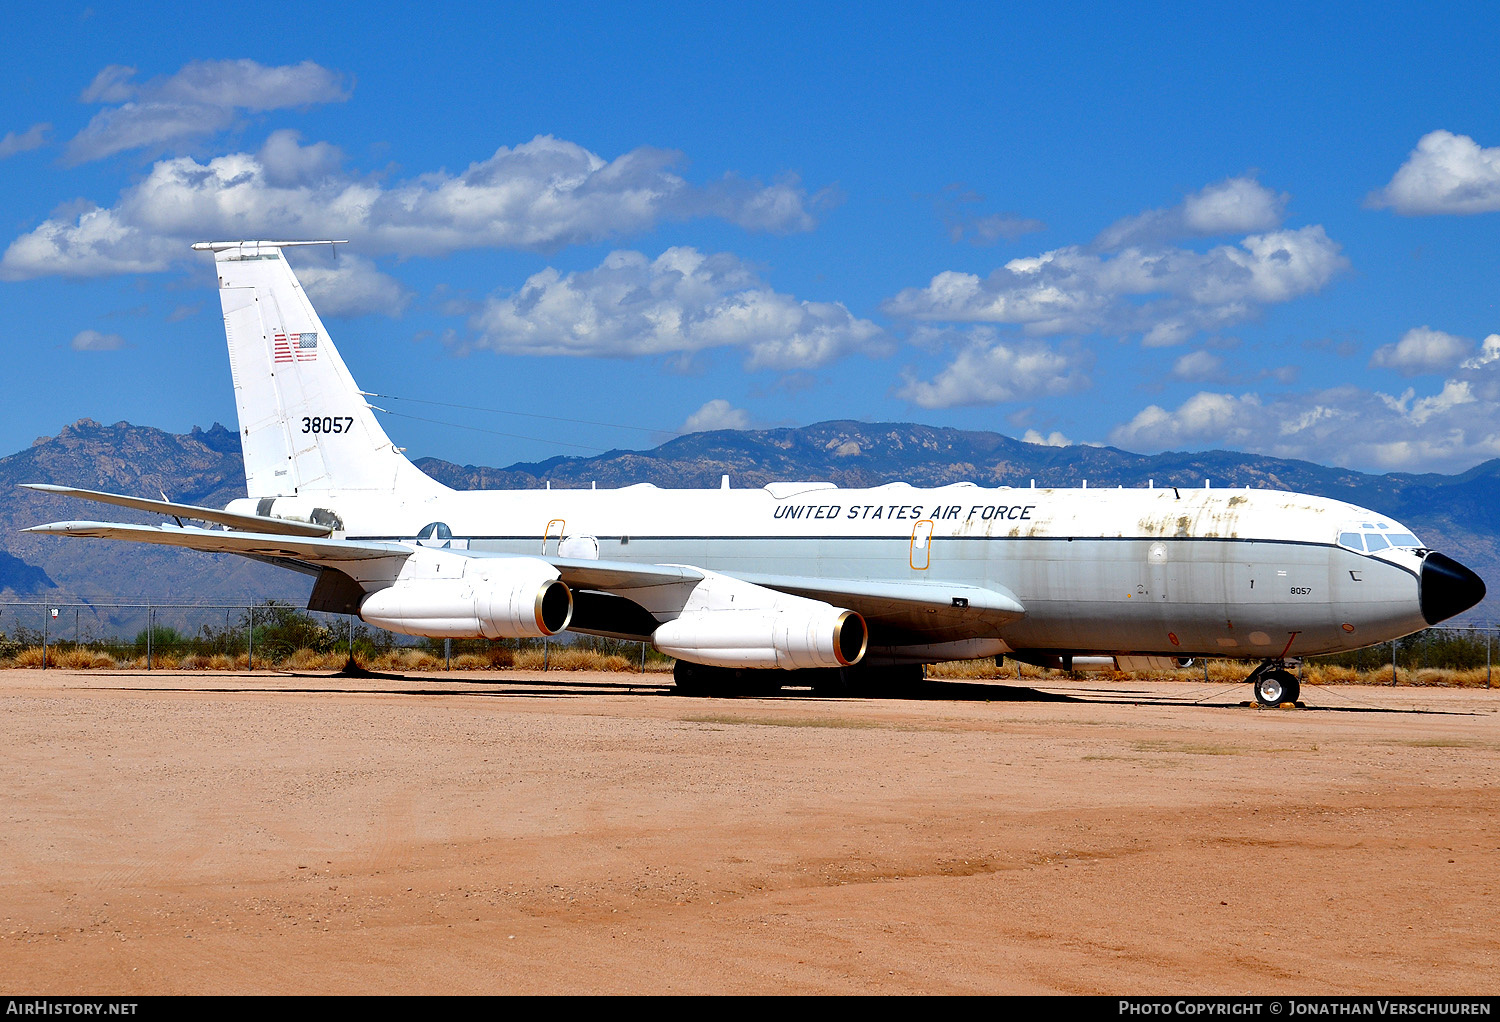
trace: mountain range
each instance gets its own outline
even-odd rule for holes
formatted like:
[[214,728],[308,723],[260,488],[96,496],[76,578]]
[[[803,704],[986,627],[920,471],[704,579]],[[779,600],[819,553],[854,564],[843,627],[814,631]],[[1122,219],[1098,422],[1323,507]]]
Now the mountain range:
[[[995,433],[896,423],[832,421],[794,428],[711,431],[680,436],[648,451],[616,450],[591,458],[562,457],[500,468],[456,464],[428,457],[416,462],[427,474],[453,488],[617,487],[646,481],[664,487],[717,487],[726,475],[733,487],[757,487],[776,480],[825,480],[850,488],[902,480],[921,487],[968,480],[983,486],[1095,487],[1146,486],[1275,488],[1324,495],[1375,509],[1411,527],[1424,542],[1457,558],[1490,580],[1500,580],[1500,458],[1458,474],[1370,474],[1304,462],[1222,451],[1141,455],[1107,447],[1036,445]],[[219,507],[246,492],[238,436],[220,424],[181,435],[123,422],[108,426],[84,418],[0,461],[0,602],[84,603],[101,623],[109,618],[106,603],[243,603],[269,597],[305,601],[310,579],[240,558],[132,544],[69,540],[21,533],[27,525],[67,519],[161,520],[17,488],[22,482],[48,482]],[[1464,616],[1467,622],[1489,621],[1498,615],[1490,599]],[[0,604],[0,632],[6,629],[6,607]]]

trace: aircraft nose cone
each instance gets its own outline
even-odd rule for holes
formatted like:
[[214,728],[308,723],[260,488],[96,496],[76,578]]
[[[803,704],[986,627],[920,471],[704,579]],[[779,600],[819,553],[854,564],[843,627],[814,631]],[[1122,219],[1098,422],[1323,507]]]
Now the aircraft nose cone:
[[1428,553],[1422,564],[1420,579],[1420,607],[1422,615],[1430,626],[1459,614],[1480,602],[1486,596],[1486,586],[1478,575],[1455,560],[1440,553]]

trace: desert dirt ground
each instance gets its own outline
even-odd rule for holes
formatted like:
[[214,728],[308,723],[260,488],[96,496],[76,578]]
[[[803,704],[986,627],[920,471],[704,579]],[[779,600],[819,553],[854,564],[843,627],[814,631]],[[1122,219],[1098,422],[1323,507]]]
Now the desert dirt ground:
[[1041,685],[940,683],[920,700],[825,699],[792,690],[780,697],[715,700],[674,696],[666,676],[574,673],[378,676],[18,671],[0,672],[0,988],[15,994],[328,993],[1495,993],[1500,987],[1500,691],[1333,686],[1304,689],[1304,710],[1250,708],[1247,687],[1057,679]]

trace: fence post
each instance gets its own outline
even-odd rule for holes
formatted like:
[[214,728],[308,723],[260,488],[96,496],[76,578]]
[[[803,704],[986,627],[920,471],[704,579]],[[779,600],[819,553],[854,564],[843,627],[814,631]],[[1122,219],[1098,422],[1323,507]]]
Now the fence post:
[[445,638],[444,644],[445,654],[445,671],[451,671],[451,638]]
[[42,668],[45,671],[48,667],[48,650],[50,615],[50,609],[45,605],[43,606],[44,626],[43,659]]
[[248,608],[247,663],[247,672],[253,672],[253,638],[254,616],[254,604]]
[[644,674],[645,672],[646,648],[646,643],[642,640],[641,647],[640,672]]
[[148,605],[147,634],[147,671],[153,670],[154,609]]
[[1397,683],[1397,640],[1392,640],[1392,660],[1393,674],[1392,687],[1395,687]]
[[544,659],[543,670],[545,673],[548,669],[549,663],[549,644],[548,640],[545,636],[543,639],[544,647]]

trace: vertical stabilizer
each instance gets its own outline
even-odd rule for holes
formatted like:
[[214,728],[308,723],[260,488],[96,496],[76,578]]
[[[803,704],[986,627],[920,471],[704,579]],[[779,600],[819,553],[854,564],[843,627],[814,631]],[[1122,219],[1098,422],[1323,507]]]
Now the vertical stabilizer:
[[236,400],[249,496],[255,498],[336,491],[369,491],[421,497],[444,488],[415,467],[391,443],[353,379],[286,260],[282,249],[310,242],[242,241],[197,243],[193,248],[214,253]]

